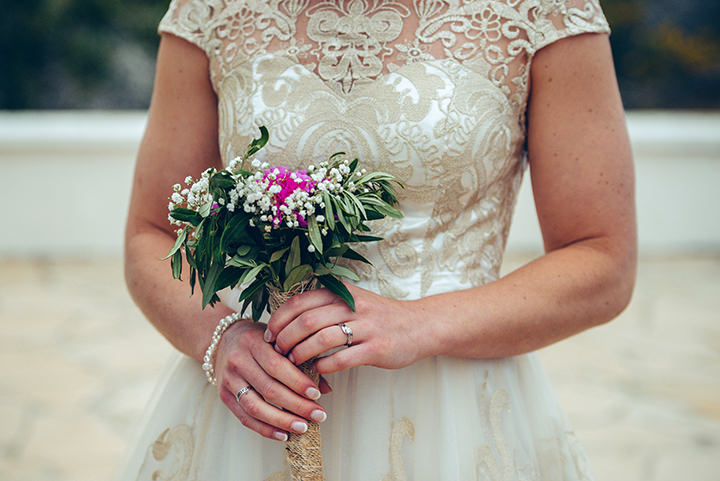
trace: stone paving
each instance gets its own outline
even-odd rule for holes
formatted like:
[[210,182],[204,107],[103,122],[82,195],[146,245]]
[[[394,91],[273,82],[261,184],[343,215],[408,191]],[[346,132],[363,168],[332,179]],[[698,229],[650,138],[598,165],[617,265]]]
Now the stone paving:
[[[125,291],[120,260],[75,261],[51,259],[27,261],[0,260],[0,363],[3,367],[0,388],[0,479],[10,481],[95,481],[112,479],[153,387],[171,353],[170,347],[144,320]],[[560,399],[592,461],[599,481],[639,480],[644,481],[716,481],[720,476],[720,254],[707,256],[646,258],[641,262],[635,298],[629,308],[618,320],[542,350],[541,354]],[[518,257],[508,261],[506,270],[526,260]]]

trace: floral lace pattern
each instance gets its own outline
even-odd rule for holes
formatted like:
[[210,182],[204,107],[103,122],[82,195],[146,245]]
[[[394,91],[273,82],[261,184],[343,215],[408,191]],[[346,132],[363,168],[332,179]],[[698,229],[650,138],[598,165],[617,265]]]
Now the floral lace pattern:
[[399,195],[405,219],[374,224],[373,229],[386,240],[365,250],[367,255],[377,260],[375,269],[360,273],[370,288],[392,298],[411,298],[431,294],[438,276],[452,277],[456,288],[472,287],[497,278],[523,167],[524,121],[530,66],[535,51],[558,39],[586,32],[608,32],[608,27],[596,0],[174,0],[159,29],[182,37],[204,49],[210,61],[211,78],[219,99],[220,147],[225,162],[233,158],[256,134],[258,125],[266,125],[272,136],[264,154],[271,163],[296,167],[340,150],[360,159],[366,168],[391,172],[407,186]]

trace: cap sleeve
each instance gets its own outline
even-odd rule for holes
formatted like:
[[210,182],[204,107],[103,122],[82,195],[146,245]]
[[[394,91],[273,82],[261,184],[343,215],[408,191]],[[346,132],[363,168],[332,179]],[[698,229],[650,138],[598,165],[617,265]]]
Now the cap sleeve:
[[169,33],[184,39],[200,48],[207,53],[207,32],[212,13],[212,7],[208,5],[208,2],[201,0],[172,0],[166,13],[160,22],[158,28],[158,33]]
[[538,14],[535,25],[533,48],[537,51],[550,44],[564,38],[585,33],[610,33],[610,28],[601,8],[598,0],[541,0]]

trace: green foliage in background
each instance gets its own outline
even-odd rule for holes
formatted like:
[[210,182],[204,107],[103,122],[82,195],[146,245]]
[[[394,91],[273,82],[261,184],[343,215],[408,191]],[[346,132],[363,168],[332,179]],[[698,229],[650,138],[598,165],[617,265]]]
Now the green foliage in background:
[[600,0],[612,29],[611,40],[618,77],[626,106],[632,108],[690,108],[713,109],[720,108],[720,1],[680,0]]
[[[120,43],[131,43],[153,56],[157,46],[156,26],[170,1],[162,0],[0,0],[0,71],[0,108],[8,109],[58,107],[84,107],[83,100],[105,86],[107,80],[113,73],[113,53]],[[62,97],[69,92],[78,92],[71,98],[82,105],[67,105]]]
[[[0,109],[53,108],[146,108],[149,101],[157,42],[156,27],[170,0],[0,0]],[[600,0],[613,30],[611,37],[617,71],[624,101],[628,108],[720,108],[720,1],[684,0]]]

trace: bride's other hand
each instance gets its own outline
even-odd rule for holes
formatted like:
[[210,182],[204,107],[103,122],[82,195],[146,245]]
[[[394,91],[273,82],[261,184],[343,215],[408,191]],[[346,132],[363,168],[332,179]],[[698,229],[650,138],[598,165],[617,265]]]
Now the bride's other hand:
[[[243,425],[265,437],[281,441],[287,440],[287,432],[304,433],[308,427],[307,421],[323,422],[327,416],[323,407],[314,401],[321,397],[319,387],[307,376],[283,356],[277,353],[263,338],[265,324],[258,324],[247,321],[240,321],[231,326],[222,337],[218,349],[215,366],[218,382],[218,392],[223,402],[235,415]],[[238,399],[237,393],[245,391]]]
[[352,330],[352,343],[347,347],[317,360],[316,365],[318,372],[325,374],[339,371],[361,365],[367,365],[389,369],[403,368],[431,354],[428,345],[431,340],[425,333],[425,327],[418,319],[419,315],[413,302],[388,299],[364,289],[345,283],[355,300],[355,313],[343,301],[326,289],[313,290],[294,296],[284,304],[271,316],[265,336],[266,341],[275,343],[276,351],[286,355],[291,362],[300,364],[335,348],[345,346],[349,338],[339,325],[344,324]]

